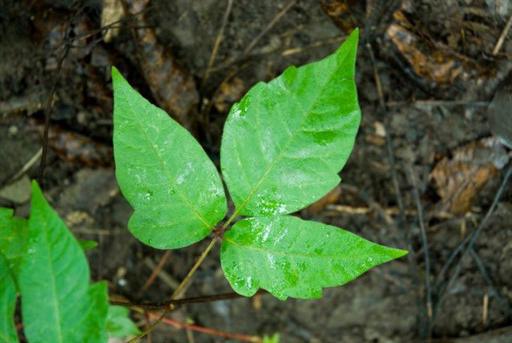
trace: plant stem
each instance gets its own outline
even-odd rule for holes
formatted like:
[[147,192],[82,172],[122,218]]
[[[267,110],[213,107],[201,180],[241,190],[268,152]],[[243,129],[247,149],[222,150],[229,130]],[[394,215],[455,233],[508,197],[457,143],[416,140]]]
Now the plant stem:
[[[110,303],[114,305],[118,305],[130,308],[138,312],[142,312],[144,310],[151,311],[166,310],[171,311],[175,309],[180,306],[188,304],[207,303],[218,301],[227,300],[232,300],[240,298],[247,298],[237,293],[231,292],[232,293],[227,293],[208,295],[165,301],[167,302],[153,303],[133,303],[125,301],[121,301],[111,300]],[[267,293],[266,291],[260,289],[256,294],[262,295]]]
[[215,245],[217,241],[217,237],[214,237],[205,249],[201,254],[186,276],[178,286],[171,296],[171,300],[175,300],[176,298],[180,296],[183,291],[188,285],[190,282],[192,277],[208,255]]
[[[186,276],[178,286],[171,296],[171,301],[176,299],[183,291],[187,287],[190,282],[192,277],[204,260],[215,245],[218,238],[214,236],[206,248],[201,254]],[[156,326],[164,319],[164,316],[175,306],[169,305],[163,312],[156,321],[152,324],[147,329],[137,336],[127,342],[136,342],[147,335],[153,331]]]
[[[201,254],[185,277],[172,294],[170,298],[171,302],[181,295],[181,294],[191,281],[192,277],[216,244],[217,241],[221,236],[214,236],[208,245],[205,249]],[[165,309],[160,317],[146,330],[136,337],[135,337],[128,342],[134,342],[147,335],[163,320],[165,315],[176,306],[171,304]],[[238,213],[236,210],[223,225],[221,228],[221,235],[222,235],[228,226],[236,217]]]
[[171,296],[171,300],[175,300],[180,294],[183,290],[190,282],[193,275],[202,263],[206,257],[216,244],[217,240],[221,238],[224,232],[232,221],[233,221],[239,213],[236,209],[234,212],[222,226],[221,229],[221,236],[214,236],[207,247],[202,253],[186,276]]
[[213,328],[205,327],[193,324],[184,323],[170,318],[163,318],[162,321],[163,322],[178,329],[187,329],[193,331],[200,332],[206,334],[225,338],[226,339],[232,339],[244,342],[252,342],[256,343],[258,342],[262,342],[261,338],[257,336],[253,336],[242,334],[236,333],[232,333],[218,330]]

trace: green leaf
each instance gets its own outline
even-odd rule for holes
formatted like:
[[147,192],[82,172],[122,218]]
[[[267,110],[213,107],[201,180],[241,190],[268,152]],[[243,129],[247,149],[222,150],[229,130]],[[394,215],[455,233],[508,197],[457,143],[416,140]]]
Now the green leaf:
[[14,321],[14,316],[16,304],[16,287],[6,258],[0,252],[0,343],[8,343],[19,342]]
[[342,285],[354,279],[371,268],[404,255],[406,251],[386,247],[373,243],[342,229],[316,222],[306,221],[290,216],[277,216],[275,217],[257,217],[239,221],[225,234],[221,251],[221,263],[226,277],[235,291],[243,296],[253,296],[259,288],[266,289],[276,297],[283,300],[289,297],[308,299],[322,297],[322,288]]
[[237,103],[231,109],[226,122],[222,139],[221,156],[222,172],[238,214],[260,216],[292,213],[317,200],[339,183],[338,173],[347,160],[352,150],[360,121],[360,115],[354,78],[358,32],[354,31],[335,53],[319,61],[297,68],[293,66],[286,69],[283,74],[268,83],[259,82]]
[[265,335],[263,338],[263,343],[279,343],[280,341],[280,337],[279,333],[275,333],[274,335],[270,336]]
[[[87,308],[82,316],[83,318],[81,325],[85,326],[87,331],[83,337],[83,342],[88,342],[92,343],[99,342],[108,342],[107,325],[107,321],[109,308],[108,299],[107,283],[103,281],[92,284],[89,286],[88,293],[90,299]],[[82,336],[82,333],[76,336],[76,341],[79,343]]]
[[93,240],[78,240],[79,243],[82,249],[86,252],[95,248],[98,246],[98,242],[97,242]]
[[0,251],[5,257],[12,272],[14,277],[18,274],[20,261],[26,254],[27,250],[28,236],[28,229],[27,222],[25,219],[14,217],[12,209],[0,208]]
[[132,321],[129,317],[129,310],[121,306],[110,305],[108,312],[107,327],[107,331],[110,337],[114,337],[123,338],[135,336],[139,334],[140,332],[136,325]]
[[83,251],[79,244],[56,213],[47,202],[37,184],[33,182],[32,191],[31,213],[28,223],[28,232],[29,236],[26,256],[22,260],[18,277],[18,281],[22,302],[22,313],[25,335],[30,343],[45,342],[59,343],[64,342],[104,342],[106,337],[101,331],[101,325],[105,325],[107,311],[102,302],[106,303],[106,285],[89,287],[89,267]]
[[206,237],[227,212],[226,200],[221,180],[215,166],[191,134],[160,109],[150,103],[132,88],[114,67],[112,71],[114,94],[114,153],[116,165],[116,177],[123,194],[135,210],[129,222],[128,226],[133,235],[146,244],[160,249],[173,249],[190,245]]

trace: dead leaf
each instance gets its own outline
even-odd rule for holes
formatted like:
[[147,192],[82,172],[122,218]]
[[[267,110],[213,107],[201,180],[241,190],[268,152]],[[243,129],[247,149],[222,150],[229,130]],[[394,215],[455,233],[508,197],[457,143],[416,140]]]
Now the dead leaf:
[[358,26],[357,21],[353,14],[352,9],[357,2],[358,1],[352,0],[321,0],[321,6],[323,10],[335,23],[338,27],[348,34]]
[[472,142],[453,151],[453,158],[446,157],[436,164],[430,175],[438,194],[442,200],[440,205],[441,211],[445,211],[455,215],[463,215],[470,211],[475,200],[481,190],[491,178],[497,175],[499,170],[507,163],[509,158],[506,152],[496,138],[491,137]]
[[54,126],[49,132],[49,147],[62,159],[74,163],[79,163],[86,166],[93,167],[101,167],[111,165],[112,161],[112,148],[104,144],[97,142],[86,136],[73,132],[64,130]]
[[462,74],[463,70],[461,62],[445,52],[438,50],[424,52],[418,47],[422,45],[421,39],[406,28],[410,23],[404,24],[405,17],[399,10],[395,14],[395,18],[401,21],[393,23],[389,26],[386,32],[386,36],[391,40],[394,45],[401,54],[402,58],[406,60],[413,70],[419,77],[424,78],[439,85],[443,85],[452,84],[456,78]]
[[193,76],[182,66],[178,63],[175,57],[171,51],[158,42],[157,36],[155,30],[142,12],[146,9],[149,4],[149,0],[125,0],[127,9],[132,16],[133,25],[140,27],[132,30],[133,37],[139,46],[139,62],[143,72],[144,77],[150,88],[152,93],[159,105],[164,109],[180,123],[187,128],[190,129],[194,126],[195,122],[193,115],[197,110],[197,106],[199,102],[199,97]]
[[227,113],[231,106],[234,102],[240,99],[247,89],[243,81],[240,78],[236,77],[221,84],[218,91],[214,97],[213,102],[216,109],[221,113]]

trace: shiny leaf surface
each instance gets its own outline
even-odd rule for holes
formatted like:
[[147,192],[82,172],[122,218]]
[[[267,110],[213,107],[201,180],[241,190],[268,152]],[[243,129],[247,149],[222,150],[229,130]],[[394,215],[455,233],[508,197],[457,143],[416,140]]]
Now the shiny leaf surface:
[[28,231],[27,254],[23,258],[19,268],[18,283],[22,301],[22,316],[25,334],[29,342],[33,343],[42,342],[104,342],[106,338],[104,331],[107,313],[106,290],[106,284],[89,286],[89,269],[85,255],[78,241],[74,238],[56,212],[50,207],[36,183],[34,181],[32,191],[31,213],[28,223]]
[[274,217],[257,217],[239,221],[225,234],[221,251],[221,263],[226,277],[235,291],[243,296],[253,296],[260,287],[282,300],[289,297],[298,298],[318,298],[322,296],[322,288],[342,285],[354,279],[371,268],[404,255],[405,251],[386,247],[373,243],[342,229],[317,222],[305,221],[293,216],[278,216]]
[[114,88],[114,151],[116,166],[116,177],[123,194],[135,210],[129,222],[128,226],[133,235],[144,243],[157,248],[168,249],[178,248],[190,245],[206,237],[217,223],[226,215],[227,207],[222,183],[214,165],[192,135],[172,119],[162,110],[150,103],[134,90],[114,67],[112,73]]
[[293,66],[286,69],[283,74],[268,83],[259,82],[237,103],[233,105],[225,124],[221,152],[222,172],[238,214],[260,216],[292,213],[316,201],[339,183],[338,173],[351,153],[360,121],[360,114],[354,77],[358,34],[355,30],[335,53],[319,61],[297,68]]

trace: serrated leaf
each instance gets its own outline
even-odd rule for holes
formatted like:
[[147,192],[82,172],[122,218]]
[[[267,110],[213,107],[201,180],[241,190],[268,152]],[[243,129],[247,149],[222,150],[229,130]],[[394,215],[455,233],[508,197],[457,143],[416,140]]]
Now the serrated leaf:
[[135,210],[129,222],[128,226],[133,235],[146,244],[156,248],[173,249],[190,245],[206,237],[214,227],[226,214],[227,206],[222,183],[215,166],[191,134],[171,118],[162,110],[150,103],[132,88],[114,67],[112,73],[114,88],[114,153],[116,165],[116,177],[123,194]]
[[12,273],[8,265],[8,261],[1,252],[0,255],[0,343],[10,343],[19,342],[14,321],[14,316],[16,304],[16,287]]
[[25,335],[30,343],[45,342],[59,343],[70,342],[104,342],[106,337],[103,332],[98,332],[106,320],[106,285],[89,287],[89,267],[83,251],[78,242],[72,235],[56,212],[48,204],[37,184],[33,182],[32,191],[31,213],[28,223],[28,233],[27,254],[23,259],[19,269],[18,281],[22,302],[22,313]]
[[25,219],[14,217],[12,209],[0,208],[0,252],[4,255],[8,262],[9,267],[12,271],[15,278],[19,270],[19,265],[27,250],[28,236],[28,229],[27,222]]
[[260,216],[292,213],[316,201],[339,183],[338,173],[351,153],[360,121],[360,115],[354,78],[358,34],[356,30],[335,53],[322,60],[297,68],[292,66],[286,69],[282,75],[267,83],[257,83],[230,111],[224,129],[221,151],[222,172],[238,214]]
[[371,268],[404,255],[405,251],[386,247],[373,243],[342,229],[317,222],[305,221],[293,216],[278,216],[274,217],[258,217],[246,219],[238,222],[224,235],[221,252],[221,263],[226,277],[235,291],[243,296],[253,296],[260,287],[267,290],[278,298],[283,300],[289,297],[306,299],[322,297],[322,288],[342,285],[354,279]]
[[129,317],[129,310],[121,306],[110,305],[108,312],[107,327],[107,331],[110,337],[124,338],[138,335],[140,332],[136,325],[132,321]]

